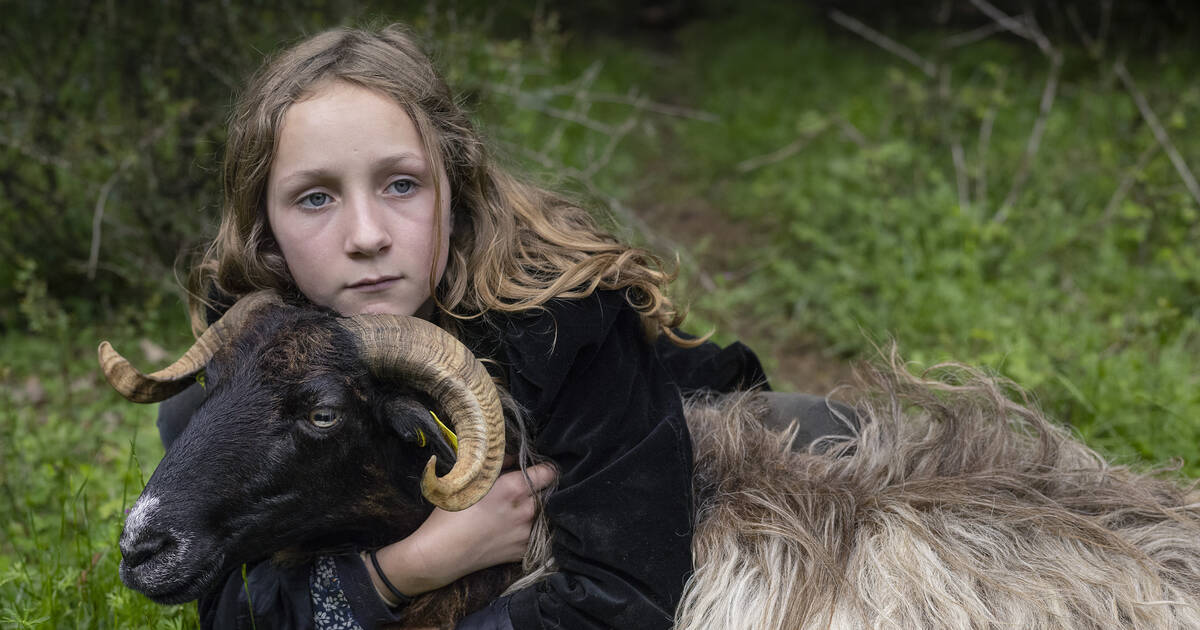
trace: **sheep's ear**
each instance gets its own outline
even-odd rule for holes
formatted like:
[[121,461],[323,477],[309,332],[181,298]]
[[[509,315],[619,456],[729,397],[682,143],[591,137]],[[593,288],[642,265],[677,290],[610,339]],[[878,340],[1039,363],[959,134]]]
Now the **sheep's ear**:
[[427,405],[411,397],[406,396],[395,398],[386,402],[383,409],[383,417],[388,426],[403,439],[420,448],[428,449],[431,455],[437,455],[439,474],[445,474],[440,470],[444,465],[447,472],[456,460],[455,447],[450,442],[443,427],[432,413]]

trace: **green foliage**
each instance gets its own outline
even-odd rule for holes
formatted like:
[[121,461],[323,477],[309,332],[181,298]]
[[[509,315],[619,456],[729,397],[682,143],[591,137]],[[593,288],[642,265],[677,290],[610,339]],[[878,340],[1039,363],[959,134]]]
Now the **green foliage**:
[[[0,483],[2,510],[8,515],[0,531],[0,628],[195,628],[198,624],[193,606],[162,607],[120,585],[117,568],[121,557],[116,545],[125,514],[162,453],[153,427],[154,408],[127,404],[104,383],[95,366],[95,342],[102,334],[90,325],[61,336],[5,332],[0,347]],[[114,342],[124,348],[136,348],[135,340],[159,331],[133,332],[132,328],[118,327]]]
[[[835,41],[808,20],[744,15],[745,23],[697,24],[684,35],[688,75],[704,73],[708,83],[738,88],[692,93],[699,107],[721,115],[721,126],[677,125],[682,154],[693,156],[682,168],[704,168],[697,189],[761,235],[742,262],[755,270],[742,284],[697,297],[697,310],[747,313],[773,330],[771,340],[815,337],[844,356],[869,356],[877,342],[895,338],[905,356],[920,363],[950,360],[986,365],[1033,389],[1055,417],[1073,423],[1088,440],[1120,458],[1159,461],[1183,456],[1188,474],[1200,474],[1200,395],[1195,357],[1200,347],[1200,269],[1195,244],[1200,234],[1197,205],[1110,67],[1070,48],[1043,138],[1010,208],[1003,208],[1020,170],[1050,65],[1032,46],[1013,41],[990,41],[940,57],[949,71],[948,87],[864,41]],[[1188,164],[1200,167],[1200,148],[1187,126],[1200,112],[1195,83],[1171,70],[1176,64],[1198,61],[1179,52],[1167,64],[1140,60],[1134,72]],[[739,167],[806,134],[813,136],[802,152],[739,173]],[[758,26],[755,38],[722,38],[721,32],[748,28]],[[1153,152],[1142,169],[1135,165],[1143,151]],[[953,145],[961,146],[963,159],[956,168]],[[1124,195],[1117,193],[1126,177],[1132,181]]]

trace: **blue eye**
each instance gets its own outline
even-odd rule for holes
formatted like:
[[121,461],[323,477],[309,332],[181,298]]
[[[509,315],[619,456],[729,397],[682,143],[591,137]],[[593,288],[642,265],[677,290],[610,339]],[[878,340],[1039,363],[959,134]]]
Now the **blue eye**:
[[388,189],[393,192],[402,196],[407,196],[413,193],[417,187],[417,183],[410,179],[399,179],[389,184]]
[[323,206],[331,201],[330,195],[322,192],[315,192],[304,196],[299,200],[299,204],[303,207],[315,209]]

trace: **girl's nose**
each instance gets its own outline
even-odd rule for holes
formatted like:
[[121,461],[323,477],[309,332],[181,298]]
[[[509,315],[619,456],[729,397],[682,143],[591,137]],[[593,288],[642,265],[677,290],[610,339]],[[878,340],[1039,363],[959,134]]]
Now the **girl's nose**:
[[370,198],[347,199],[344,219],[347,223],[345,230],[346,238],[346,252],[351,255],[373,256],[387,249],[392,243],[387,226],[385,213],[387,209],[375,200]]

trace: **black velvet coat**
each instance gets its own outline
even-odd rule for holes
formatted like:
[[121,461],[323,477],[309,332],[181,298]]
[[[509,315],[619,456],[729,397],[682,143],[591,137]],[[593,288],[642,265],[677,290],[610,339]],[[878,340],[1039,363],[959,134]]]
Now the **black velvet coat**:
[[[583,299],[553,301],[542,311],[473,324],[464,340],[480,358],[492,358],[513,397],[526,409],[535,450],[558,465],[558,488],[546,498],[545,507],[553,535],[553,553],[560,571],[534,586],[504,597],[461,622],[460,629],[509,628],[519,629],[668,628],[691,566],[692,511],[690,440],[682,413],[681,394],[698,389],[728,391],[766,385],[762,369],[754,354],[737,342],[724,350],[711,343],[683,350],[662,339],[652,345],[645,340],[640,319],[621,293],[609,291]],[[309,567],[283,569],[265,562],[250,568],[244,584],[240,572],[200,602],[202,624],[214,628],[251,628],[246,591],[250,590],[256,628],[313,628]],[[357,554],[334,558],[338,580],[356,621],[366,629],[399,618],[379,600]],[[172,442],[198,403],[172,400],[161,405],[159,423],[165,443]]]

